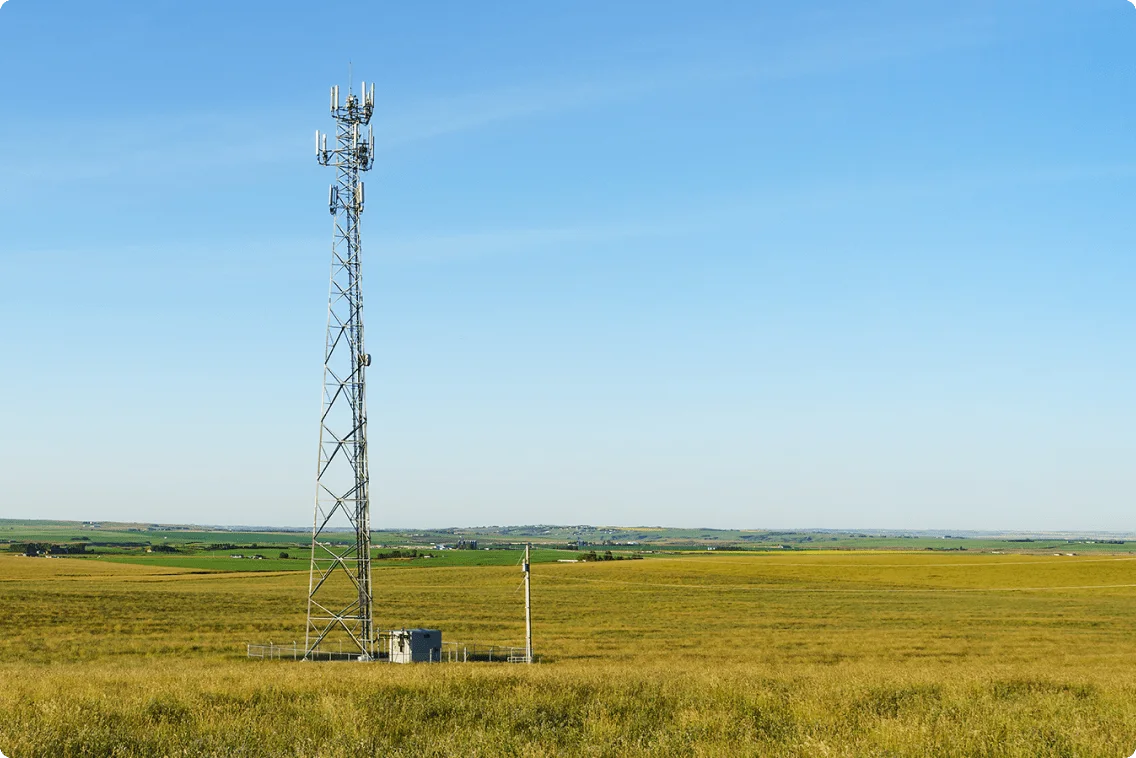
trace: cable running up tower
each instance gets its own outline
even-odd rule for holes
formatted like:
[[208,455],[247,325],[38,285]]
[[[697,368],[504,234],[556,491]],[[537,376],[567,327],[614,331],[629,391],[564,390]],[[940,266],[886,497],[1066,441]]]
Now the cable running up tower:
[[377,654],[373,621],[370,543],[369,480],[366,435],[365,371],[371,360],[364,347],[361,277],[360,217],[364,206],[364,187],[359,174],[371,169],[374,159],[374,136],[369,124],[374,108],[374,84],[368,91],[364,82],[360,97],[350,91],[342,105],[338,85],[331,88],[330,110],[335,122],[335,143],[329,148],[327,135],[316,131],[316,153],[319,164],[335,168],[335,182],[329,189],[329,209],[334,221],[317,477],[312,539],[305,653],[306,661],[321,653],[348,652],[368,661]]

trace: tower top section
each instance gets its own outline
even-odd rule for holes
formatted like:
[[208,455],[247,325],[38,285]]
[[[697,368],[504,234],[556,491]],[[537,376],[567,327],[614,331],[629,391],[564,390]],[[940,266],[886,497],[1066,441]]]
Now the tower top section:
[[340,98],[340,89],[338,85],[331,86],[330,95],[330,109],[334,117],[338,120],[348,120],[367,125],[373,113],[375,99],[373,81],[368,90],[367,82],[361,82],[361,95],[349,92],[341,105]]
[[[357,171],[367,171],[372,168],[374,160],[374,134],[370,122],[374,109],[374,82],[368,87],[363,81],[361,94],[348,93],[341,103],[339,85],[332,86],[330,92],[330,111],[336,122],[336,134],[333,146],[329,149],[327,135],[316,130],[315,143],[317,160],[322,165]],[[362,129],[363,125],[367,127],[365,136]]]

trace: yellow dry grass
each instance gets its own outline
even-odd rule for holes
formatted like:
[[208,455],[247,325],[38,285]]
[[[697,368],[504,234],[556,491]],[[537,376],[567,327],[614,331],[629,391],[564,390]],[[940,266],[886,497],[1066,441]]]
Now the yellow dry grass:
[[[81,560],[0,557],[0,749],[12,757],[66,756],[679,755],[836,756],[1129,756],[1136,747],[1136,687],[1130,681],[1136,658],[1136,560],[1128,557],[844,553],[692,556],[648,560],[536,566],[534,580],[536,644],[546,663],[531,667],[490,664],[419,665],[266,663],[244,659],[244,641],[289,642],[302,632],[307,576],[302,573],[219,574]],[[382,627],[437,626],[451,639],[519,645],[523,630],[517,568],[437,568],[382,567],[375,572],[378,625]]]

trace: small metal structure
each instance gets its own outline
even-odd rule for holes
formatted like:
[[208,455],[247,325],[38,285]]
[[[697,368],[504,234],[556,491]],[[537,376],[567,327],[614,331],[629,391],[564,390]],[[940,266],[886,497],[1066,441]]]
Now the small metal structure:
[[[530,663],[524,647],[441,641],[440,654],[435,653],[432,660],[447,663],[487,662],[492,663]],[[304,650],[298,642],[287,644],[264,644],[246,643],[246,656],[251,659],[268,660],[306,660],[341,661],[358,660],[358,653],[349,649],[326,646],[304,658]],[[390,632],[379,633],[380,646],[389,649]],[[371,660],[381,662],[391,662],[389,654],[385,650]],[[531,663],[540,662],[539,656],[533,656]],[[428,652],[426,660],[431,660]]]
[[[511,646],[489,645],[461,642],[443,642],[443,661],[453,663],[478,662],[494,662],[523,663],[527,662],[526,651],[523,647]],[[538,662],[535,657],[532,662]]]
[[389,631],[389,648],[388,659],[392,663],[442,662],[442,631],[434,629],[403,629]]
[[374,84],[368,92],[365,83],[359,96],[350,91],[342,103],[338,85],[331,88],[330,111],[336,123],[334,142],[329,148],[327,135],[316,132],[316,156],[319,163],[335,169],[336,181],[329,189],[329,210],[334,220],[316,491],[313,524],[304,660],[321,658],[320,650],[345,645],[359,660],[371,660],[376,656],[371,575],[369,489],[366,425],[365,371],[372,361],[364,348],[360,221],[364,206],[364,187],[359,175],[373,167],[375,138],[369,124],[374,108]]
[[305,652],[298,642],[285,645],[280,645],[271,643],[265,644],[246,643],[247,657],[268,660],[314,660],[337,661],[359,660],[358,651],[350,648],[345,648],[341,641],[337,649],[327,646],[311,653],[305,658]]
[[301,651],[297,643],[294,642],[289,645],[277,645],[272,643],[264,644],[260,644],[246,643],[246,653],[248,658],[257,658],[269,660],[286,659],[296,660],[299,659]]

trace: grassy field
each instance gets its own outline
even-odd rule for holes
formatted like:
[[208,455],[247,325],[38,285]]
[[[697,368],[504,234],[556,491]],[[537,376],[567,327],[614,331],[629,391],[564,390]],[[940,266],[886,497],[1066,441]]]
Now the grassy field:
[[[708,755],[815,756],[1129,756],[1136,747],[1136,559],[1124,555],[1056,556],[794,551],[784,553],[675,555],[637,561],[542,565],[534,569],[535,643],[545,662],[533,667],[499,664],[417,665],[268,662],[244,659],[244,642],[290,642],[303,631],[307,574],[302,571],[214,571],[83,558],[30,558],[0,553],[0,749],[13,758],[37,756]],[[429,626],[443,629],[447,640],[519,645],[523,634],[518,567],[391,562],[376,562],[377,623],[380,627]]]

